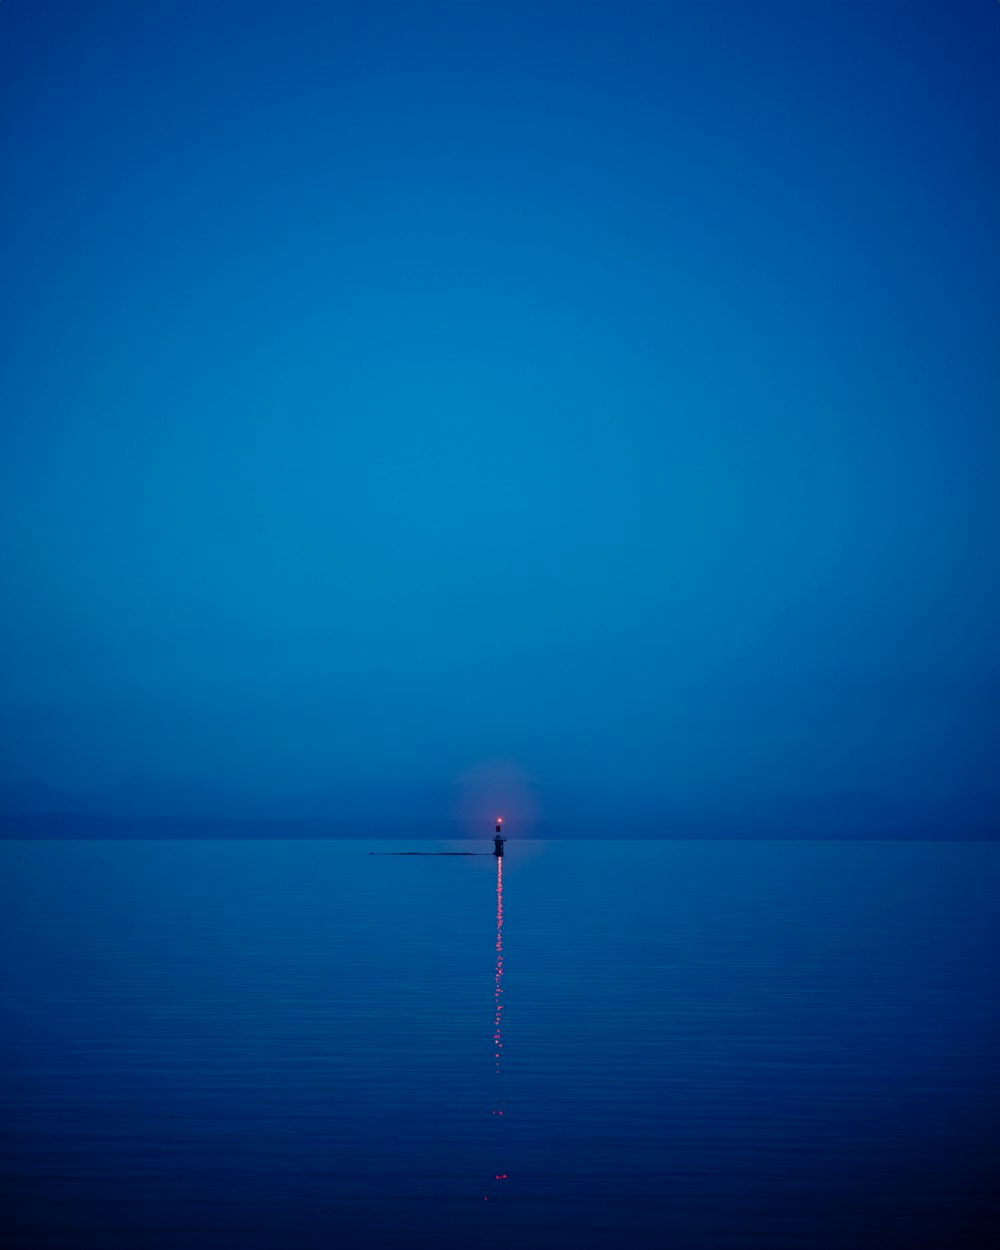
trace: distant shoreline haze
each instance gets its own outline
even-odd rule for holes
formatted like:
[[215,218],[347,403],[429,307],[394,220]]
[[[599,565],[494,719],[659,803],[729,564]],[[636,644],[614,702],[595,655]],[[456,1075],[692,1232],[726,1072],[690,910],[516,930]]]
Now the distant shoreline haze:
[[540,792],[534,802],[504,803],[502,794],[481,802],[482,812],[466,798],[457,802],[449,787],[360,786],[290,795],[251,795],[204,791],[197,795],[178,787],[146,785],[83,794],[34,785],[0,788],[0,839],[170,838],[193,839],[283,838],[288,839],[490,839],[496,814],[505,815],[505,830],[513,840],[583,838],[745,840],[994,840],[1000,838],[1000,796],[989,793],[939,797],[918,805],[862,790],[812,795],[720,796],[714,805],[686,803],[640,791],[631,794],[589,793],[576,787]]

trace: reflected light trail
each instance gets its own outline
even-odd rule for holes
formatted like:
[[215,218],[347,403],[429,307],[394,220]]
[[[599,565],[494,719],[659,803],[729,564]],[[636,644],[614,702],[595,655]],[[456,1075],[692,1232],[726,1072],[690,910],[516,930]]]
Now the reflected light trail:
[[[494,1031],[493,1038],[496,1076],[500,1077],[503,1045],[502,1041],[503,949],[502,935],[503,923],[503,891],[502,872],[503,860],[502,856],[497,858],[497,885],[495,990],[494,988],[495,1008]],[[492,1113],[494,1117],[503,1118],[503,1101],[498,1087],[497,1103]],[[509,1178],[506,1172],[495,1173],[494,1180],[503,1181]],[[488,1194],[483,1201],[490,1200]]]
[[494,1035],[496,1071],[500,1075],[502,1042],[501,1038],[502,988],[503,961],[502,942],[503,907],[502,894],[502,856],[497,861],[497,923],[495,987],[495,1031]]

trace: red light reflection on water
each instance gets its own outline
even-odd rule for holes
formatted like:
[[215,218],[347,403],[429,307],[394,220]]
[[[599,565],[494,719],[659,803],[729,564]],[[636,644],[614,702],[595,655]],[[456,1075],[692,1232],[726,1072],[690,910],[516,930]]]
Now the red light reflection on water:
[[500,1050],[502,1049],[501,1032],[503,958],[502,947],[503,904],[502,899],[502,857],[497,858],[497,928],[496,949],[497,955],[495,975],[495,1028],[494,1037],[496,1068],[498,1076],[500,1072]]
[[[497,1078],[501,1073],[501,1054],[503,1047],[502,1039],[503,951],[502,935],[503,923],[503,904],[502,857],[497,857],[497,864],[496,956],[495,975],[495,1015],[493,1036],[495,1067]],[[498,1097],[498,1105],[492,1112],[492,1116],[503,1117],[502,1100]],[[495,1181],[504,1181],[509,1178],[507,1172],[495,1173]],[[486,1195],[483,1200],[489,1200]]]

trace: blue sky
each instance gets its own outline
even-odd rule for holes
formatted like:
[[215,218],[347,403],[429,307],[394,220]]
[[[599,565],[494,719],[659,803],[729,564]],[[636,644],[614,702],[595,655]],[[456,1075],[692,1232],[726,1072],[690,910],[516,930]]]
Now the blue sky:
[[2,372],[0,376],[0,781],[85,789],[149,779],[277,792],[359,783],[445,785],[501,759],[504,776],[710,808],[721,797],[878,790],[907,808],[997,791],[1000,718],[998,536],[1000,7],[987,0],[945,4],[55,4],[8,0],[0,9]]

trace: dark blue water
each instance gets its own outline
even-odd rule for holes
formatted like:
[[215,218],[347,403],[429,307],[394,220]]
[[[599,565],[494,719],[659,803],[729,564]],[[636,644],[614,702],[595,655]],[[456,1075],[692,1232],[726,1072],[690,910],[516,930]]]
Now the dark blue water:
[[491,857],[381,857],[384,842],[173,842],[0,843],[3,955],[0,1108],[4,1244],[37,1247],[563,1247],[924,1247],[943,1250],[999,1244],[1000,1012],[1000,847],[980,844],[510,843],[502,867],[502,926],[498,926],[498,862]]

